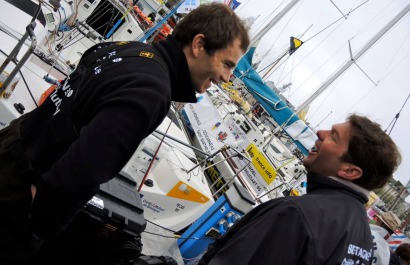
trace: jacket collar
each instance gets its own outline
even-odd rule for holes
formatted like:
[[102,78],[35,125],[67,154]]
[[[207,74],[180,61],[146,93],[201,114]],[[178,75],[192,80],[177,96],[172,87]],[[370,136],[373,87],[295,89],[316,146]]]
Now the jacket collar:
[[368,191],[362,188],[351,182],[345,183],[348,182],[337,178],[318,175],[317,174],[307,173],[307,193],[313,193],[317,191],[325,189],[343,193],[348,194],[354,197],[364,204],[368,201]]
[[186,57],[182,49],[176,41],[172,35],[169,35],[166,40],[163,40],[154,44],[154,46],[159,52],[167,64],[168,65],[170,74],[172,91],[171,92],[171,99],[174,101],[181,102],[196,103],[197,101],[195,94],[195,89],[191,78],[189,69]]
[[345,180],[341,178],[330,176],[328,177],[347,186],[354,190],[359,192],[366,196],[368,198],[370,194],[371,193],[367,190],[354,183],[350,181]]

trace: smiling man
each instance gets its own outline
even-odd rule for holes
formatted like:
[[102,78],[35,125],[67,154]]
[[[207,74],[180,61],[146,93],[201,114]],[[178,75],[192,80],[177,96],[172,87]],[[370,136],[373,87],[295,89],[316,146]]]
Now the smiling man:
[[98,191],[99,185],[112,179],[128,161],[142,140],[155,130],[168,113],[172,101],[196,103],[196,92],[203,93],[215,82],[227,81],[235,66],[249,46],[249,38],[246,27],[234,12],[224,4],[202,5],[189,13],[175,28],[171,36],[153,46],[137,42],[109,42],[96,45],[85,52],[77,68],[40,107],[12,122],[10,126],[0,131],[0,239],[0,264],[23,264],[36,250],[42,242],[64,230],[84,204]]
[[331,130],[321,130],[317,132],[318,140],[303,162],[308,172],[307,179],[307,194],[300,197],[287,197],[275,199],[258,206],[242,218],[206,252],[199,264],[221,265],[226,264],[276,264],[280,265],[303,264],[371,264],[373,242],[364,205],[368,199],[369,191],[383,186],[390,178],[399,165],[401,157],[395,144],[379,125],[362,116],[352,114],[345,123],[333,125]]

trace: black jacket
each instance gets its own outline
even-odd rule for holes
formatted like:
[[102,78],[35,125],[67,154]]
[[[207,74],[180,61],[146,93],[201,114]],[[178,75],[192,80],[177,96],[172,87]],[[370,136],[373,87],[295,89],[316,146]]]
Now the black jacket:
[[373,244],[365,210],[363,204],[368,200],[364,195],[330,178],[316,175],[308,175],[308,194],[298,197],[285,197],[271,200],[255,208],[241,219],[205,253],[199,264],[226,265],[233,264],[237,265],[276,264],[282,265],[293,264],[371,264],[371,250]]
[[[181,48],[171,36],[166,40],[152,46],[136,42],[123,47],[129,50],[142,50],[160,57],[167,64],[165,68],[155,60],[139,57],[128,57],[111,59],[109,54],[97,61],[85,74],[73,73],[67,84],[51,94],[45,103],[25,116],[21,126],[21,142],[28,155],[32,167],[38,176],[36,180],[37,192],[31,211],[31,225],[35,236],[46,238],[59,232],[66,226],[79,210],[98,190],[100,184],[108,181],[116,175],[130,158],[142,140],[155,130],[165,117],[170,108],[171,100],[182,102],[196,102],[195,91],[192,83],[186,58]],[[86,54],[92,53],[102,47],[93,46]]]

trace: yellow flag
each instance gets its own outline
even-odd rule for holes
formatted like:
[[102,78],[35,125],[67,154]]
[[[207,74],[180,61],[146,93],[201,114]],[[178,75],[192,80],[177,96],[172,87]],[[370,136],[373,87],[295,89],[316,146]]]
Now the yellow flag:
[[294,37],[291,37],[290,40],[290,46],[289,55],[293,54],[303,43],[302,41]]

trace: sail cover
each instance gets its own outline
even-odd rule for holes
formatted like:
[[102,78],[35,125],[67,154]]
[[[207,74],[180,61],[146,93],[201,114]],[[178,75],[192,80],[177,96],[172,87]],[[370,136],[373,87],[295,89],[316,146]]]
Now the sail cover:
[[247,53],[242,58],[234,71],[234,75],[243,81],[251,93],[279,125],[284,128],[285,132],[290,136],[295,143],[306,156],[309,149],[313,146],[316,139],[317,139],[316,135],[297,115],[270,87],[268,87],[252,66],[252,58],[256,47],[251,47]]

